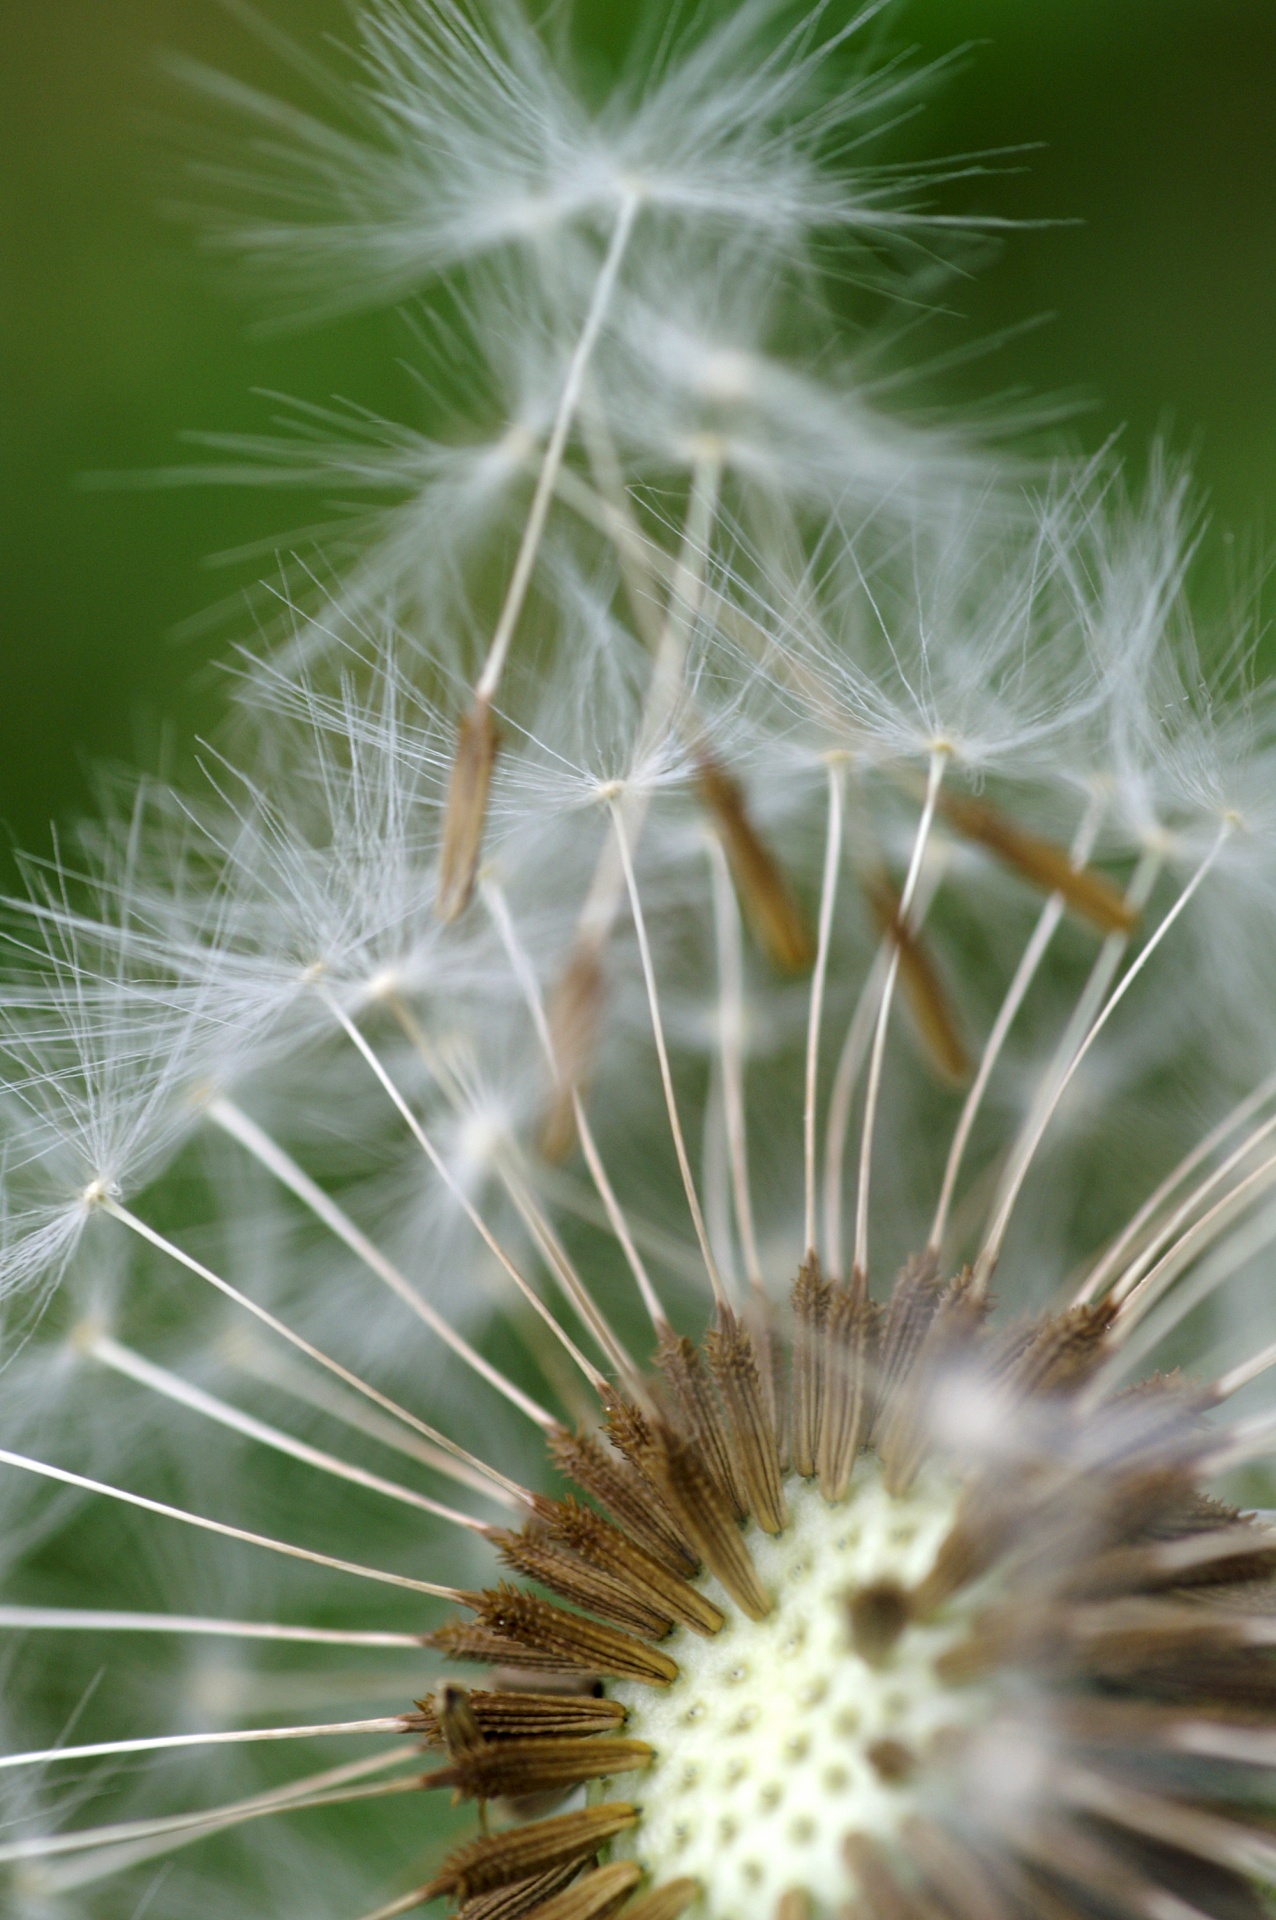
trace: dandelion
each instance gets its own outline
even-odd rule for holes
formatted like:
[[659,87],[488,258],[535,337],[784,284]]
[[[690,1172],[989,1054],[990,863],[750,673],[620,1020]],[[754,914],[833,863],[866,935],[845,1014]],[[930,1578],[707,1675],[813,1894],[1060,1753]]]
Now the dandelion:
[[3,1014],[3,1283],[11,1348],[0,1388],[5,1834],[9,1910],[29,1916],[254,1913],[382,1920],[439,1902],[465,1920],[1016,1920],[1258,1920],[1276,1871],[1269,1805],[1276,1736],[1270,1459],[1276,1090],[1267,964],[1276,873],[1271,700],[1244,684],[1242,633],[1207,674],[1186,607],[1184,490],[1162,473],[1134,506],[1109,459],[1035,478],[956,429],[905,419],[834,316],[825,269],[902,267],[926,216],[909,182],[845,165],[861,126],[913,84],[894,66],[843,79],[865,29],[758,7],[648,43],[612,99],[586,107],[567,56],[518,10],[373,5],[341,130],[216,82],[255,128],[252,185],[277,211],[238,240],[329,305],[403,296],[445,273],[484,409],[459,435],[298,409],[309,441],[231,447],[255,482],[279,470],[400,501],[345,522],[330,563],[241,662],[238,724],[195,795],[147,788],[9,906]]

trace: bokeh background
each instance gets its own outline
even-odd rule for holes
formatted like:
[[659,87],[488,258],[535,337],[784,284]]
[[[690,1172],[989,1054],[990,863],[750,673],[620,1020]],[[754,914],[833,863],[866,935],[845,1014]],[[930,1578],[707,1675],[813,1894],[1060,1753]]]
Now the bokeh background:
[[[94,765],[182,759],[196,733],[215,725],[226,691],[213,666],[248,623],[237,597],[262,560],[208,566],[209,558],[304,518],[315,503],[229,492],[86,488],[85,475],[154,469],[183,458],[183,429],[258,429],[269,411],[253,389],[281,390],[318,400],[339,394],[391,412],[406,401],[394,322],[376,317],[286,336],[253,334],[249,311],[171,208],[182,196],[187,102],[162,68],[162,54],[184,53],[286,92],[290,75],[235,9],[214,0],[0,0],[0,357],[0,550],[0,839],[47,849],[50,825],[85,808]],[[1023,388],[1079,403],[1066,431],[1075,445],[1096,446],[1119,428],[1136,469],[1156,432],[1193,457],[1210,516],[1196,587],[1205,608],[1258,586],[1276,514],[1276,7],[1271,0],[900,0],[890,31],[928,56],[967,49],[922,112],[894,136],[894,154],[920,157],[1015,148],[987,177],[951,189],[952,203],[1030,222],[978,274],[949,288],[949,312],[927,352],[998,337],[996,349],[937,376],[937,391],[954,399]],[[254,0],[259,15],[312,48],[349,23],[342,0]],[[599,50],[631,24],[638,0],[581,0]]]

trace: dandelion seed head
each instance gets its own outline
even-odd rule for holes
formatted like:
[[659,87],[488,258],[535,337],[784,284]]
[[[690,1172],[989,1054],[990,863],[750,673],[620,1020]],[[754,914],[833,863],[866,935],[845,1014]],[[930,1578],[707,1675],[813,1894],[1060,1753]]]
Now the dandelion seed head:
[[[1258,1920],[1276,1858],[1260,1809],[1275,1758],[1270,1487],[1276,1140],[1272,702],[1251,680],[1249,626],[1198,634],[1187,585],[1198,528],[1184,476],[1161,458],[1136,499],[1113,458],[1038,466],[996,453],[988,421],[940,421],[909,401],[908,336],[864,327],[889,289],[935,286],[926,172],[864,166],[865,140],[913,97],[914,75],[862,51],[871,18],[749,4],[639,32],[614,82],[576,70],[569,21],[534,21],[512,2],[369,0],[351,54],[303,68],[317,112],[205,78],[246,132],[205,183],[243,211],[216,234],[312,314],[410,299],[416,418],[288,401],[260,436],[203,436],[206,476],[332,495],[283,572],[194,791],[122,788],[11,910],[0,1004],[0,1480],[6,1637],[3,1873],[34,1912],[292,1914],[375,1920],[442,1898],[462,1920],[977,1920],[1126,1912],[1152,1920]],[[480,1806],[439,1842],[439,1795]]]

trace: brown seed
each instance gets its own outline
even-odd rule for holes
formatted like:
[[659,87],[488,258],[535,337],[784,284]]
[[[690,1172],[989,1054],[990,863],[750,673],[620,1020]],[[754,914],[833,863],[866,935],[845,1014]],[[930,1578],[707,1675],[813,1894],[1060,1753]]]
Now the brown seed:
[[864,878],[863,884],[883,936],[890,939],[899,953],[899,980],[919,1035],[938,1074],[950,1083],[961,1084],[970,1077],[970,1061],[950,1001],[937,968],[920,934],[900,912],[900,896],[888,874],[882,868]]
[[638,1898],[625,1908],[623,1920],[678,1920],[701,1892],[700,1882],[683,1876],[660,1884]]
[[[546,1694],[526,1692],[471,1690],[467,1695],[469,1707],[484,1740],[539,1738],[577,1738],[612,1731],[624,1722],[625,1710],[617,1701],[585,1695]],[[428,1696],[416,1704],[421,1710],[419,1728],[432,1746],[445,1744],[435,1696]]]
[[594,941],[581,941],[574,947],[550,997],[547,1016],[555,1069],[554,1081],[540,1129],[539,1143],[542,1154],[554,1163],[566,1160],[576,1143],[575,1095],[582,1095],[589,1084],[606,995],[606,983],[601,951]]
[[881,1330],[877,1361],[876,1404],[872,1435],[874,1442],[890,1419],[895,1391],[911,1370],[940,1305],[944,1289],[938,1277],[935,1256],[929,1251],[906,1262],[894,1281]]
[[440,1689],[437,1708],[440,1736],[453,1760],[483,1750],[485,1739],[474,1711],[468,1691],[459,1685],[447,1683]]
[[1055,1394],[1079,1388],[1105,1357],[1104,1341],[1117,1311],[1110,1302],[1075,1307],[1036,1323],[1034,1334],[1005,1375],[1006,1386],[1020,1395]]
[[920,1467],[931,1440],[931,1415],[937,1381],[971,1350],[990,1308],[987,1291],[975,1287],[972,1269],[966,1268],[940,1295],[933,1316],[912,1358],[897,1377],[876,1434],[876,1445],[883,1464],[885,1487],[896,1496],[906,1491]]
[[512,1585],[503,1582],[497,1588],[466,1596],[466,1603],[473,1607],[483,1628],[532,1653],[556,1660],[560,1669],[603,1673],[663,1686],[678,1678],[678,1665],[666,1655],[626,1633],[541,1600]]
[[595,1671],[587,1667],[583,1669],[554,1652],[533,1649],[514,1638],[483,1626],[462,1621],[447,1622],[427,1637],[426,1643],[454,1660],[506,1667],[512,1670],[528,1670],[555,1677]]
[[823,1276],[817,1255],[810,1253],[800,1268],[791,1294],[794,1323],[791,1375],[790,1440],[793,1470],[808,1479],[816,1474],[821,1426],[822,1365],[826,1317],[832,1290]]
[[658,1611],[631,1582],[588,1564],[527,1528],[519,1533],[493,1528],[489,1535],[505,1563],[563,1598],[626,1630],[654,1639],[662,1638],[673,1626],[672,1615]]
[[782,869],[750,818],[742,787],[707,753],[700,760],[699,785],[701,796],[716,823],[751,927],[760,944],[778,969],[787,972],[802,972],[812,963],[813,951],[809,933]]
[[1074,867],[1066,848],[1021,828],[992,804],[949,791],[940,792],[939,805],[948,820],[965,837],[981,844],[1045,892],[1059,892],[1073,909],[1105,933],[1130,933],[1138,922],[1138,915],[1107,878],[1089,867]]
[[584,1861],[609,1839],[637,1824],[640,1814],[628,1803],[607,1803],[593,1808],[554,1817],[474,1839],[448,1853],[437,1876],[422,1896],[426,1901],[449,1893],[463,1902],[474,1895],[529,1878],[570,1861]]
[[572,1885],[532,1910],[528,1920],[603,1920],[620,1906],[642,1881],[643,1871],[634,1861],[622,1861],[606,1865],[584,1875]]
[[562,1791],[591,1780],[647,1768],[654,1754],[645,1741],[596,1736],[582,1740],[555,1738],[513,1739],[489,1743],[452,1757],[452,1763],[429,1776],[427,1783],[432,1788],[454,1787],[462,1798],[483,1800]]
[[816,1461],[821,1490],[827,1501],[836,1502],[844,1498],[859,1450],[867,1440],[872,1410],[872,1368],[880,1313],[861,1287],[835,1286],[829,1292],[826,1310],[822,1363],[822,1405]]
[[522,1916],[571,1883],[582,1870],[580,1860],[571,1860],[546,1872],[478,1896],[462,1903],[454,1920],[520,1920]]
[[724,1615],[684,1578],[669,1571],[667,1567],[608,1520],[574,1499],[556,1500],[536,1498],[536,1519],[549,1537],[562,1543],[591,1565],[617,1577],[656,1610],[702,1634],[715,1634],[724,1624]]
[[1208,1554],[1203,1540],[1200,1546],[1201,1557],[1194,1566],[1167,1557],[1164,1540],[1117,1546],[1076,1561],[1060,1589],[1070,1598],[1100,1599],[1108,1595],[1151,1593],[1161,1589],[1191,1590],[1218,1589],[1270,1580],[1276,1575],[1276,1547],[1265,1545],[1252,1529],[1240,1537],[1229,1531],[1223,1542],[1212,1529],[1208,1537],[1216,1543],[1214,1554]]
[[[547,1448],[555,1465],[601,1504],[652,1556],[676,1575],[694,1575],[698,1568],[697,1559],[653,1486],[630,1462],[617,1458],[592,1435],[583,1431],[576,1434],[560,1428],[550,1435]],[[623,1403],[613,1399],[608,1406],[608,1428],[614,1435]]]
[[744,1317],[750,1333],[757,1362],[764,1405],[776,1439],[782,1470],[788,1467],[788,1441],[786,1415],[788,1360],[786,1347],[777,1327],[778,1310],[756,1285],[751,1291]]
[[734,1516],[695,1443],[670,1429],[661,1429],[658,1458],[664,1488],[705,1563],[744,1612],[757,1621],[768,1616],[772,1601],[760,1582]]
[[471,897],[481,851],[492,774],[500,739],[487,702],[477,698],[469,713],[461,721],[449,785],[444,825],[436,910],[440,918],[449,921],[458,917]]
[[688,1435],[694,1441],[704,1466],[737,1520],[743,1521],[748,1515],[747,1497],[735,1449],[731,1445],[714,1392],[694,1342],[667,1329],[661,1339],[655,1361],[666,1383]]
[[770,1535],[780,1534],[788,1520],[784,1494],[779,1448],[750,1333],[726,1304],[719,1306],[716,1325],[707,1335],[706,1350],[712,1372],[726,1410],[728,1424],[746,1500],[758,1524]]

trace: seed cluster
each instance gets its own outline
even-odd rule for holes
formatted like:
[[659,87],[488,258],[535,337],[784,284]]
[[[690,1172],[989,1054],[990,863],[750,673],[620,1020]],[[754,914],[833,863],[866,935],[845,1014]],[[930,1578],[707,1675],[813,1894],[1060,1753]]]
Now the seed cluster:
[[925,1259],[903,1269],[884,1305],[805,1266],[784,1327],[721,1310],[702,1348],[667,1333],[651,1377],[606,1395],[606,1435],[558,1433],[551,1451],[596,1504],[539,1498],[527,1528],[492,1536],[507,1562],[558,1597],[553,1602],[511,1582],[466,1597],[471,1614],[430,1636],[444,1652],[504,1669],[497,1691],[448,1688],[421,1705],[420,1729],[449,1756],[430,1782],[519,1813],[580,1787],[586,1804],[486,1833],[450,1854],[422,1897],[453,1896],[461,1920],[591,1920],[625,1910],[625,1920],[672,1920],[695,1903],[707,1920],[854,1915],[856,1920],[1078,1920],[1095,1912],[1247,1920],[1264,1912],[1252,1879],[1276,1870],[1276,1851],[1247,1810],[1242,1764],[1264,1764],[1276,1740],[1276,1635],[1270,1623],[1276,1537],[1197,1491],[1210,1443],[1200,1398],[1174,1378],[1108,1397],[1100,1379],[1112,1316],[1102,1305],[994,1329],[985,1294],[968,1271],[947,1283]]

